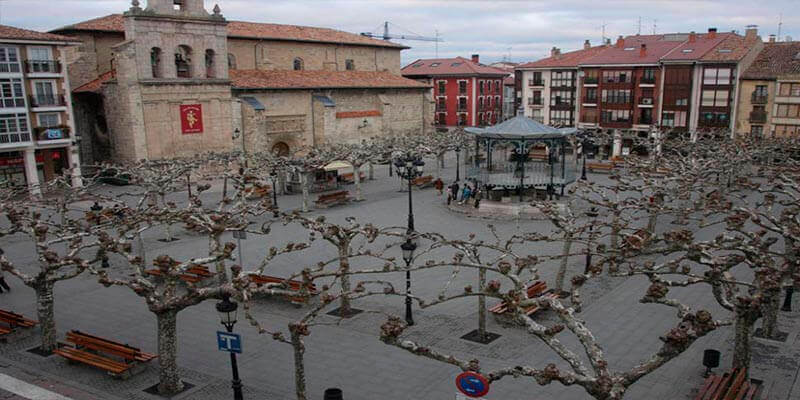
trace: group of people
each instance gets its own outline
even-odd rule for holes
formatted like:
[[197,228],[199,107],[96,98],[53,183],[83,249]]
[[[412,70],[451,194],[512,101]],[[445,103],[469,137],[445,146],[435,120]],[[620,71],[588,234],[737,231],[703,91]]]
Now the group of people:
[[[454,201],[461,205],[470,203],[471,200],[475,208],[478,208],[483,195],[482,191],[477,183],[468,181],[463,184],[463,187],[459,185],[458,181],[456,181],[446,188],[447,194],[446,204],[449,205]],[[444,187],[444,182],[440,179],[438,177],[434,184],[440,195],[443,195]]]

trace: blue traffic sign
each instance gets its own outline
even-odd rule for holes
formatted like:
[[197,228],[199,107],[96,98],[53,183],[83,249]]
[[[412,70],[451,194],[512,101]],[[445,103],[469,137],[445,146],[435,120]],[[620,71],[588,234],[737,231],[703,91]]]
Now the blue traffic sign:
[[237,353],[242,353],[242,345],[241,338],[240,334],[217,331],[218,350],[223,351]]
[[489,392],[489,383],[486,378],[479,374],[471,371],[467,371],[458,375],[456,379],[456,386],[462,393],[470,397],[480,397]]

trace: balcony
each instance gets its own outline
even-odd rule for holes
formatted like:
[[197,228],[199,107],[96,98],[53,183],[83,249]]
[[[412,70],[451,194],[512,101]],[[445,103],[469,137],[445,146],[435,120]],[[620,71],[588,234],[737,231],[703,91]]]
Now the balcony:
[[598,77],[590,77],[588,76],[584,78],[584,84],[597,84],[598,82]]
[[649,77],[643,76],[640,81],[640,84],[655,84],[655,77]]
[[751,111],[749,117],[749,122],[754,123],[765,123],[767,118],[767,115],[765,111]]
[[653,105],[654,100],[653,97],[640,97],[638,103],[638,104],[643,105]]
[[59,61],[47,60],[25,60],[25,72],[30,74],[31,73],[61,73],[61,64]]
[[566,110],[574,108],[574,103],[570,102],[566,102],[562,101],[551,105],[552,110],[553,109]]
[[539,106],[543,105],[542,98],[529,98],[528,101],[528,105],[534,105]]
[[64,124],[59,126],[51,127],[38,127],[34,128],[34,133],[37,141],[51,141],[69,139],[70,137],[70,128]]
[[582,123],[597,124],[598,120],[597,116],[581,116],[580,121]]
[[63,95],[31,95],[30,98],[30,103],[31,107],[61,107],[66,106],[65,99]]
[[652,117],[641,117],[638,122],[638,124],[643,125],[651,125],[653,124],[653,120]]
[[753,92],[751,95],[751,103],[754,104],[767,104],[768,100],[768,97],[766,93]]
[[596,104],[597,102],[597,97],[595,96],[585,96],[587,97],[583,97],[582,101],[583,103]]
[[544,83],[542,79],[538,80],[530,79],[528,82],[529,86],[533,87],[536,86],[544,86]]

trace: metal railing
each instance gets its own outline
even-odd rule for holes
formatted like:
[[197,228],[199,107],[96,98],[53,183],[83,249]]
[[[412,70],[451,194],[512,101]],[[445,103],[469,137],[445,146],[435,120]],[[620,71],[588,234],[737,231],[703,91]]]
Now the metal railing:
[[31,95],[30,98],[30,103],[32,107],[62,106],[66,105],[64,95]]
[[749,122],[754,123],[765,123],[767,118],[767,115],[765,111],[751,111],[749,117]]
[[768,100],[768,97],[766,93],[753,92],[751,95],[751,103],[754,104],[767,104]]
[[26,73],[61,73],[61,64],[59,61],[47,60],[25,60],[25,69]]

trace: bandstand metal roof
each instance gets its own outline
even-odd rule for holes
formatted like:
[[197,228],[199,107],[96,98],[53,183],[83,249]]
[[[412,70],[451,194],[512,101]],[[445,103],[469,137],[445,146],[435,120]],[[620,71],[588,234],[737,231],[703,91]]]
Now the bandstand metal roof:
[[541,123],[525,116],[517,116],[499,124],[485,128],[466,128],[465,131],[482,138],[503,139],[524,139],[536,140],[539,139],[555,139],[564,138],[577,132],[577,128],[555,128]]

